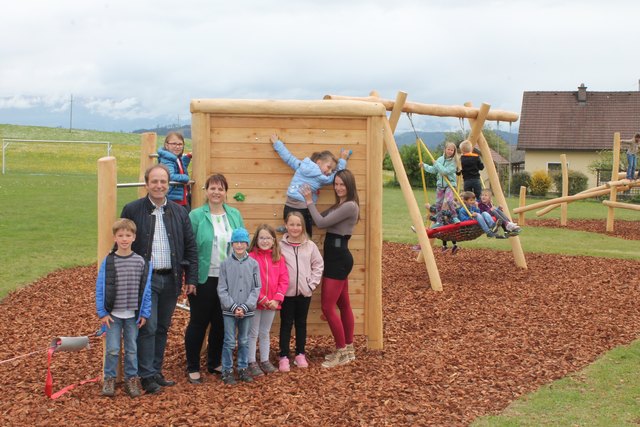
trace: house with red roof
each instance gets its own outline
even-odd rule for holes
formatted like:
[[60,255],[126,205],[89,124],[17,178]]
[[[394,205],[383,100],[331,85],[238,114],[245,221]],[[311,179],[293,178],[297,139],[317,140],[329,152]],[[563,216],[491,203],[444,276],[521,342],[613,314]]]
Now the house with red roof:
[[620,133],[622,139],[631,139],[640,129],[640,91],[622,92],[600,92],[588,91],[583,82],[575,91],[558,92],[542,91],[524,92],[521,113],[517,149],[525,151],[525,171],[532,173],[539,170],[550,172],[560,170],[560,154],[566,154],[569,169],[580,171],[589,177],[588,187],[595,187],[597,176],[589,171],[588,165],[598,157],[598,153],[603,150],[612,150],[615,131]]

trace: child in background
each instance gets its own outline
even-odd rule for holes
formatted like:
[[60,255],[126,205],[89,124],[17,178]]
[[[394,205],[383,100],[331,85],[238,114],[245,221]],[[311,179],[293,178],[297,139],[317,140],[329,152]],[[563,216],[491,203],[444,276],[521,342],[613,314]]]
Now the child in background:
[[514,236],[519,234],[521,230],[517,223],[511,221],[506,215],[500,207],[493,207],[491,199],[492,199],[492,192],[490,189],[486,189],[481,192],[480,202],[478,203],[478,207],[481,212],[487,212],[488,214],[501,220],[502,224],[501,224],[506,236]]
[[640,143],[640,133],[636,133],[633,139],[625,140],[621,140],[622,145],[627,145],[627,150],[626,154],[628,159],[626,178],[630,180],[635,180],[635,171],[637,167],[637,159]]
[[490,214],[486,212],[481,212],[477,206],[477,203],[474,192],[467,191],[462,193],[463,201],[465,205],[459,209],[458,214],[459,218],[463,221],[475,219],[486,235],[490,238],[506,238],[505,236],[496,234],[495,232],[499,227],[501,220],[494,221]]
[[184,154],[184,138],[182,134],[178,132],[169,132],[165,138],[164,147],[158,150],[158,155],[159,163],[163,164],[168,167],[170,174],[170,181],[182,183],[179,185],[171,185],[167,197],[168,199],[180,205],[184,206],[190,212],[190,188],[189,186],[190,180],[187,169],[192,157],[191,153]]
[[[450,209],[447,202],[443,202],[442,208],[439,212],[435,212],[435,206],[430,206],[428,209],[436,215],[430,218],[433,221],[441,223],[443,225],[453,224],[453,219],[455,210],[455,205]],[[458,250],[457,241],[452,240],[452,245],[451,254],[454,255],[456,254]],[[447,240],[442,240],[442,246],[441,251],[444,253],[449,249]]]
[[[279,244],[276,238],[275,230],[269,224],[261,224],[257,229],[249,247],[249,256],[257,261],[260,269],[261,287],[255,312],[249,332],[249,352],[248,359],[250,376],[255,377],[276,372],[277,370],[269,360],[270,346],[270,331],[276,312],[280,309],[289,285],[289,274],[285,260],[281,253]],[[260,344],[260,364],[256,363],[256,347],[258,339]]]
[[[447,142],[445,145],[444,154],[435,161],[432,166],[420,162],[420,167],[429,173],[437,174],[436,209],[439,212],[442,208],[443,202],[446,200],[450,207],[455,205],[452,188],[456,188],[456,163],[455,159],[456,149],[455,143]],[[460,222],[455,211],[453,213],[452,222],[456,223]],[[437,222],[431,225],[433,229],[443,224]],[[447,178],[450,184],[448,184],[446,178]]]
[[279,368],[280,372],[288,372],[290,368],[289,358],[291,330],[294,323],[296,340],[294,364],[300,368],[309,367],[305,354],[307,317],[312,293],[321,281],[324,266],[324,262],[318,248],[314,242],[308,239],[304,231],[304,219],[301,213],[296,211],[292,211],[287,214],[286,221],[286,231],[281,240],[281,251],[287,264],[289,277],[287,289],[280,313],[281,319],[279,344],[280,348]]
[[249,233],[243,228],[238,228],[233,231],[231,238],[232,252],[230,256],[224,260],[220,266],[219,279],[217,290],[223,312],[224,330],[224,339],[222,357],[222,379],[225,384],[237,384],[233,371],[233,352],[236,346],[236,330],[238,345],[237,357],[238,375],[239,380],[243,382],[249,382],[253,381],[248,369],[249,330],[256,307],[261,286],[260,277],[260,268],[257,262],[248,255]]
[[103,395],[111,397],[115,395],[116,372],[119,360],[121,338],[124,343],[124,358],[125,390],[130,397],[135,398],[142,394],[138,383],[137,336],[138,329],[144,326],[151,313],[151,276],[152,270],[144,258],[132,251],[131,246],[136,236],[136,224],[128,219],[118,219],[112,227],[116,250],[110,253],[101,264],[96,283],[96,309],[102,325],[106,329]]
[[463,186],[465,191],[472,191],[476,195],[476,199],[480,200],[482,185],[480,174],[480,171],[484,169],[484,165],[479,154],[474,151],[471,143],[469,140],[465,140],[460,143],[461,157],[461,171],[464,182]]
[[[287,190],[287,199],[284,206],[283,217],[286,218],[289,212],[294,211],[301,212],[304,218],[305,230],[308,236],[312,237],[312,218],[307,207],[304,197],[300,194],[299,190],[304,184],[309,185],[312,191],[313,202],[317,203],[318,192],[321,187],[333,183],[335,172],[346,168],[347,160],[350,154],[348,150],[341,149],[340,159],[336,159],[330,151],[314,152],[311,156],[300,160],[291,153],[274,133],[270,138],[274,148],[283,161],[292,168],[295,172]],[[275,231],[285,232],[285,227],[278,227]]]

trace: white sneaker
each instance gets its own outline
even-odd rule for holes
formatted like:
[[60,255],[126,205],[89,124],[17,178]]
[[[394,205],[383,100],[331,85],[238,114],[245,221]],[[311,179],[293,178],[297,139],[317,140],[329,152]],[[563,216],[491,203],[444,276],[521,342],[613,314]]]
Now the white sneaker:
[[521,231],[521,227],[519,227],[517,223],[510,222],[506,224],[506,227],[507,231],[513,232],[517,232]]

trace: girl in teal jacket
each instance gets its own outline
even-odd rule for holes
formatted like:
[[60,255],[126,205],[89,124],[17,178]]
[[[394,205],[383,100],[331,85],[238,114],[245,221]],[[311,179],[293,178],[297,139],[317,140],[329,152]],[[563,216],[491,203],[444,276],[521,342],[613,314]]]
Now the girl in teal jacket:
[[[432,166],[422,163],[419,164],[427,173],[437,174],[436,199],[435,207],[437,212],[440,212],[445,199],[453,214],[452,219],[453,224],[461,222],[457,217],[455,206],[457,206],[454,199],[454,190],[456,186],[456,145],[452,142],[446,142],[445,147],[444,154],[435,161]],[[436,222],[431,226],[433,228],[443,225]]]

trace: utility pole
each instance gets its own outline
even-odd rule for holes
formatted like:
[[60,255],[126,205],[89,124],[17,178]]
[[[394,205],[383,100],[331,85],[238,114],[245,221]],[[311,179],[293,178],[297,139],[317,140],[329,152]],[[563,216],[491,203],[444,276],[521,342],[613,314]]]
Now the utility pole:
[[72,123],[73,105],[73,94],[71,94],[70,97],[70,111],[69,128],[69,132],[73,131],[72,130]]

